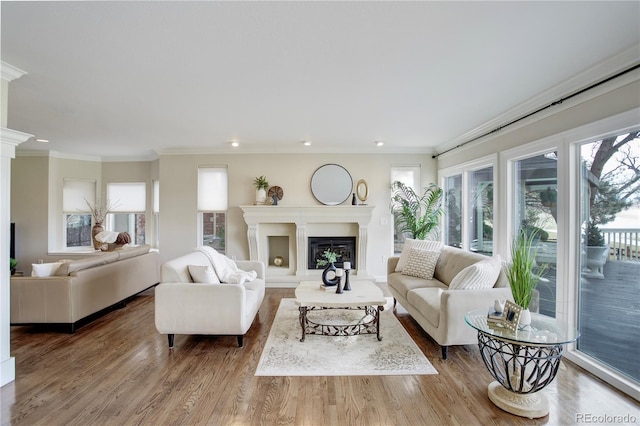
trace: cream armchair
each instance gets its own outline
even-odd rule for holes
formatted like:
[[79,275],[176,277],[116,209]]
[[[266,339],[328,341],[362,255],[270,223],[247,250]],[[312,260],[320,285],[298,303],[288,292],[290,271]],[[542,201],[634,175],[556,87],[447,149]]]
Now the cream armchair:
[[255,271],[258,278],[243,284],[210,284],[194,283],[188,269],[189,265],[212,266],[208,256],[198,250],[165,263],[161,268],[161,283],[155,288],[155,326],[160,333],[168,335],[169,348],[174,347],[174,334],[233,335],[237,336],[238,347],[243,347],[243,337],[252,324],[262,303],[265,293],[265,267],[262,262],[252,261],[236,261],[238,268],[245,271]]

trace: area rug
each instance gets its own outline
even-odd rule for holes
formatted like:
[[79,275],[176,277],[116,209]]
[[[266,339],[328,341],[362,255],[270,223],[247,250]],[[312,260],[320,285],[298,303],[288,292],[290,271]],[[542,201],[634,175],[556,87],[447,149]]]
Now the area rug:
[[[351,376],[374,375],[425,375],[438,373],[389,309],[381,313],[381,331],[382,341],[378,341],[375,334],[366,334],[354,336],[339,336],[307,335],[304,342],[300,342],[301,330],[298,307],[293,298],[283,298],[277,312],[255,374],[257,376]],[[351,310],[322,310],[309,312],[308,317],[313,320],[319,320],[321,315],[323,323],[337,323],[356,322],[364,315],[363,311]]]

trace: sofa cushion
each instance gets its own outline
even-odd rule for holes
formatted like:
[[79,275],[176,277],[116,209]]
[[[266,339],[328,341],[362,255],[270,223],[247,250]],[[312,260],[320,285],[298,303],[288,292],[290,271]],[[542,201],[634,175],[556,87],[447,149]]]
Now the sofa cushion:
[[193,265],[188,265],[188,269],[191,277],[194,283],[213,284],[219,284],[220,280],[211,266]]
[[54,276],[59,269],[62,264],[61,262],[54,262],[52,263],[48,263],[32,264],[32,277],[47,277]]
[[118,260],[118,254],[114,253],[102,253],[90,257],[69,262],[63,263],[58,269],[55,274],[57,276],[66,276],[71,274],[71,273],[94,267],[108,264]]
[[387,280],[388,286],[393,287],[395,291],[405,298],[406,298],[408,292],[415,289],[429,287],[447,289],[446,285],[434,278],[434,279],[427,280],[422,278],[414,277],[397,272],[395,272],[388,275]]
[[444,245],[438,241],[424,240],[406,239],[398,262],[395,271],[397,272],[401,272],[405,266],[412,248],[415,248],[433,251],[440,251]]
[[410,249],[407,261],[402,271],[402,274],[427,279],[432,279],[437,261],[441,251],[432,251],[413,247]]
[[434,277],[448,286],[456,275],[465,268],[479,261],[487,259],[487,256],[453,247],[447,246],[443,246],[435,271]]
[[495,284],[502,267],[501,259],[499,255],[494,256],[480,261],[465,268],[456,275],[452,280],[449,286],[450,289],[457,289],[461,290],[468,289],[483,289],[492,288]]
[[417,310],[424,315],[427,320],[435,327],[439,326],[441,301],[440,300],[444,289],[438,288],[418,288],[407,293],[407,301]]

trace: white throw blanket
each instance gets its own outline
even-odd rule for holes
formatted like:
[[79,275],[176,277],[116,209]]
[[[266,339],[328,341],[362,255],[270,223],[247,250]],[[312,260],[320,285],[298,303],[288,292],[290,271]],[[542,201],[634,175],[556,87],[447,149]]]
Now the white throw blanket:
[[252,281],[257,277],[257,271],[244,271],[239,269],[234,261],[226,256],[218,252],[210,246],[199,246],[196,250],[205,254],[209,259],[221,283],[237,284],[241,284]]

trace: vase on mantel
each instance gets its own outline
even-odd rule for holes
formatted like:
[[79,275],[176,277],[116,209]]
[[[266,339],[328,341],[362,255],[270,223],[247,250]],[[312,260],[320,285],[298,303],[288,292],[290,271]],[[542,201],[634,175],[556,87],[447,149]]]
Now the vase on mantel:
[[96,223],[92,228],[92,237],[93,245],[95,250],[101,250],[103,243],[100,242],[95,239],[96,235],[104,231],[104,227],[103,227],[102,223]]
[[261,205],[265,204],[266,200],[266,190],[263,188],[259,188],[261,189],[256,189],[256,203],[257,205]]
[[519,327],[522,328],[530,325],[531,323],[531,314],[529,309],[522,309],[519,320]]

